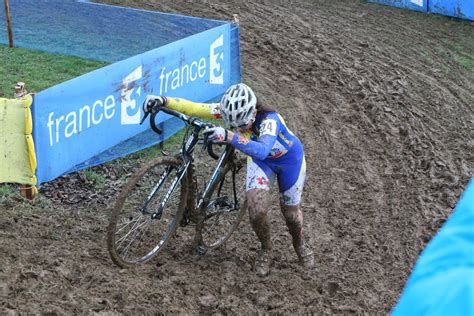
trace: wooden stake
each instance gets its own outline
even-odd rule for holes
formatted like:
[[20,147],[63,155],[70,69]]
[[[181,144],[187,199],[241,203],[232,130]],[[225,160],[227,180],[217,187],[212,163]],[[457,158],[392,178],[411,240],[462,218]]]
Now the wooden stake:
[[235,24],[239,24],[240,22],[239,15],[237,14],[233,14],[233,23]]
[[22,197],[31,201],[35,199],[36,195],[35,192],[34,187],[29,185],[20,184],[20,194]]
[[10,14],[9,7],[9,0],[4,0],[5,8],[5,14],[6,18],[7,26],[9,41],[9,47],[12,48],[13,48],[14,44],[13,41],[13,34],[11,24]]

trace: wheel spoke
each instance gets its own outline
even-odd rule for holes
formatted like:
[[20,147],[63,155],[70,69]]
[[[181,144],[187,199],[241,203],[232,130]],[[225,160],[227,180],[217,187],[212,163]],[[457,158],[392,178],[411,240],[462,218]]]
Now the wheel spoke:
[[237,213],[241,210],[237,209],[232,208],[228,209],[219,209],[206,212],[206,215],[205,220],[209,219],[215,216],[223,215],[233,213]]
[[[136,230],[135,229],[133,238],[131,238],[129,243],[124,249],[124,251],[122,251],[124,258],[127,258],[128,256],[128,250],[129,250],[131,245],[132,245],[134,241],[138,240],[138,236],[136,236],[140,234],[141,231],[142,235],[145,231],[145,229],[141,229],[143,230]],[[145,226],[147,226],[149,225],[151,221],[146,221],[145,224]],[[143,226],[142,224],[141,227]]]
[[[123,236],[118,240],[117,241],[117,246],[120,246],[123,241],[126,240],[126,239],[129,235],[133,233],[138,229],[147,223],[147,219],[145,218],[145,220],[140,223],[142,224],[136,225],[139,222],[137,221],[132,228],[127,234]],[[143,219],[144,218],[142,215],[141,219]]]
[[140,219],[141,219],[142,215],[140,214],[141,215],[134,220],[130,221],[128,221],[121,226],[116,232],[116,236],[117,235],[123,230],[127,228],[130,224],[135,223]]
[[[204,211],[201,233],[203,246],[207,248],[214,248],[224,243],[230,236],[236,228],[242,217],[243,212],[243,208],[234,208],[238,205],[235,201],[243,198],[244,192],[244,180],[242,176],[238,174],[234,177],[230,167],[219,179],[220,183],[214,186],[216,188],[211,197],[210,202],[207,206]],[[235,178],[235,190],[234,187],[234,180]]]
[[[177,170],[181,162],[177,158],[165,157],[159,158],[140,169],[129,180],[120,194],[114,206],[108,232],[108,249],[114,262],[122,267],[144,263],[150,259],[162,249],[176,228],[178,220],[185,206],[181,201],[186,201],[186,191],[182,191],[180,178],[181,173],[175,174],[172,169]],[[152,219],[150,214],[146,214],[142,211],[150,207],[150,212],[165,201],[161,219]]]

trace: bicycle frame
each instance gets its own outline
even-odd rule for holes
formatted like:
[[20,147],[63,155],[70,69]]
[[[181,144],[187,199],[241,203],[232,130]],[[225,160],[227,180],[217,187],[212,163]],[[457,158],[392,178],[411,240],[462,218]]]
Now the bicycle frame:
[[[192,134],[183,142],[183,146],[178,156],[185,164],[177,167],[170,167],[161,177],[157,184],[149,195],[141,213],[148,215],[146,208],[149,202],[160,188],[166,178],[174,168],[179,168],[176,176],[170,188],[166,194],[163,200],[160,204],[157,211],[151,214],[152,219],[160,219],[164,208],[169,198],[176,188],[177,184],[181,181],[188,171],[189,167],[193,162],[193,155],[195,147],[199,141],[199,135],[202,129],[213,124],[205,123],[197,119],[175,111],[166,108],[161,110],[182,120],[190,126],[194,127]],[[234,154],[235,150],[232,146],[227,145],[220,157],[216,156],[212,150],[212,144],[207,143],[204,139],[204,147],[207,147],[209,155],[218,159],[218,161],[204,191],[199,198],[197,209],[200,213],[204,205],[207,205],[209,197],[218,178],[224,169],[223,169]],[[153,113],[150,118],[152,129],[158,133],[162,133],[154,122],[157,113]],[[233,174],[233,185],[234,197],[236,196],[235,179],[235,174]],[[238,200],[234,204],[238,206]]]
[[186,141],[178,156],[181,158],[184,163],[184,167],[183,165],[176,167],[168,167],[164,174],[161,177],[157,184],[149,195],[142,211],[143,214],[150,214],[145,210],[148,204],[161,187],[166,177],[170,174],[173,169],[178,168],[177,174],[173,182],[165,196],[163,200],[160,204],[157,211],[150,215],[152,219],[160,219],[164,208],[169,198],[176,188],[177,184],[182,180],[188,170],[189,167],[192,162],[192,156],[195,146],[199,140],[199,136],[200,128],[196,127],[193,133]]
[[[197,207],[199,211],[202,207],[204,202],[209,202],[205,200],[205,198],[208,194],[214,184],[222,172],[223,168],[226,164],[231,156],[234,152],[234,148],[229,145],[227,145],[217,164],[211,177],[207,184],[206,188],[205,189],[200,198]],[[234,187],[235,185],[235,180],[234,182]]]
[[[242,165],[233,146],[227,144],[218,157],[212,150],[212,143],[207,140],[208,135],[204,134],[204,143],[203,150],[207,147],[208,154],[217,161],[210,175],[205,172],[206,184],[202,193],[198,193],[194,164],[194,152],[204,128],[214,125],[169,109],[155,108],[151,111],[150,123],[154,132],[161,133],[154,120],[160,110],[184,121],[187,125],[186,134],[182,139],[181,148],[175,157],[158,157],[141,167],[127,183],[114,204],[108,227],[107,238],[109,252],[113,261],[122,268],[146,262],[160,251],[175,233],[178,223],[184,226],[191,222],[196,224],[194,237],[195,245],[200,254],[223,244],[237,227],[242,217],[243,211],[238,202],[236,174]],[[143,200],[134,201],[138,195],[136,189],[140,193],[145,193]],[[155,246],[149,250],[150,242]],[[148,230],[152,234],[145,234]],[[240,181],[238,187],[241,188]]]

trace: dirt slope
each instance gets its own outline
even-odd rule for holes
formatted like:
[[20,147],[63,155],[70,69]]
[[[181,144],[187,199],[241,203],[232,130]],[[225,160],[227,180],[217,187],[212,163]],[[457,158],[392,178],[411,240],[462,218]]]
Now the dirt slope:
[[353,1],[237,1],[202,2],[150,1],[106,1],[203,17],[229,19],[235,12],[240,15],[243,77],[263,99],[280,110],[290,127],[302,140],[305,146],[309,170],[303,202],[307,233],[311,236],[317,263],[315,270],[305,274],[297,264],[288,235],[278,208],[272,209],[275,262],[270,277],[263,279],[255,277],[251,270],[257,244],[247,220],[225,248],[198,258],[186,244],[174,244],[156,260],[133,271],[120,270],[111,263],[105,248],[106,207],[116,194],[120,176],[134,169],[131,165],[100,167],[95,170],[107,176],[106,188],[100,194],[78,173],[42,186],[42,197],[35,206],[6,199],[1,203],[0,232],[0,311],[73,313],[112,312],[132,314],[158,312],[282,312],[352,313],[385,314],[393,307],[421,250],[449,215],[474,169],[474,76],[473,68],[474,26],[469,23]]

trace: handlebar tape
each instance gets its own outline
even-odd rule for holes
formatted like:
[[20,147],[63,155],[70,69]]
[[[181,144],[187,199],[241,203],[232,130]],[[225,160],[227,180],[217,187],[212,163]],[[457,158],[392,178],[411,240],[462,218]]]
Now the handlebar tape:
[[160,112],[155,112],[157,113],[152,113],[150,119],[150,125],[153,131],[160,135],[162,134],[162,130],[159,129],[156,124],[155,119],[156,115]]
[[212,142],[208,142],[207,149],[209,155],[215,160],[216,160],[220,157],[218,155],[214,153],[213,148],[213,144]]

